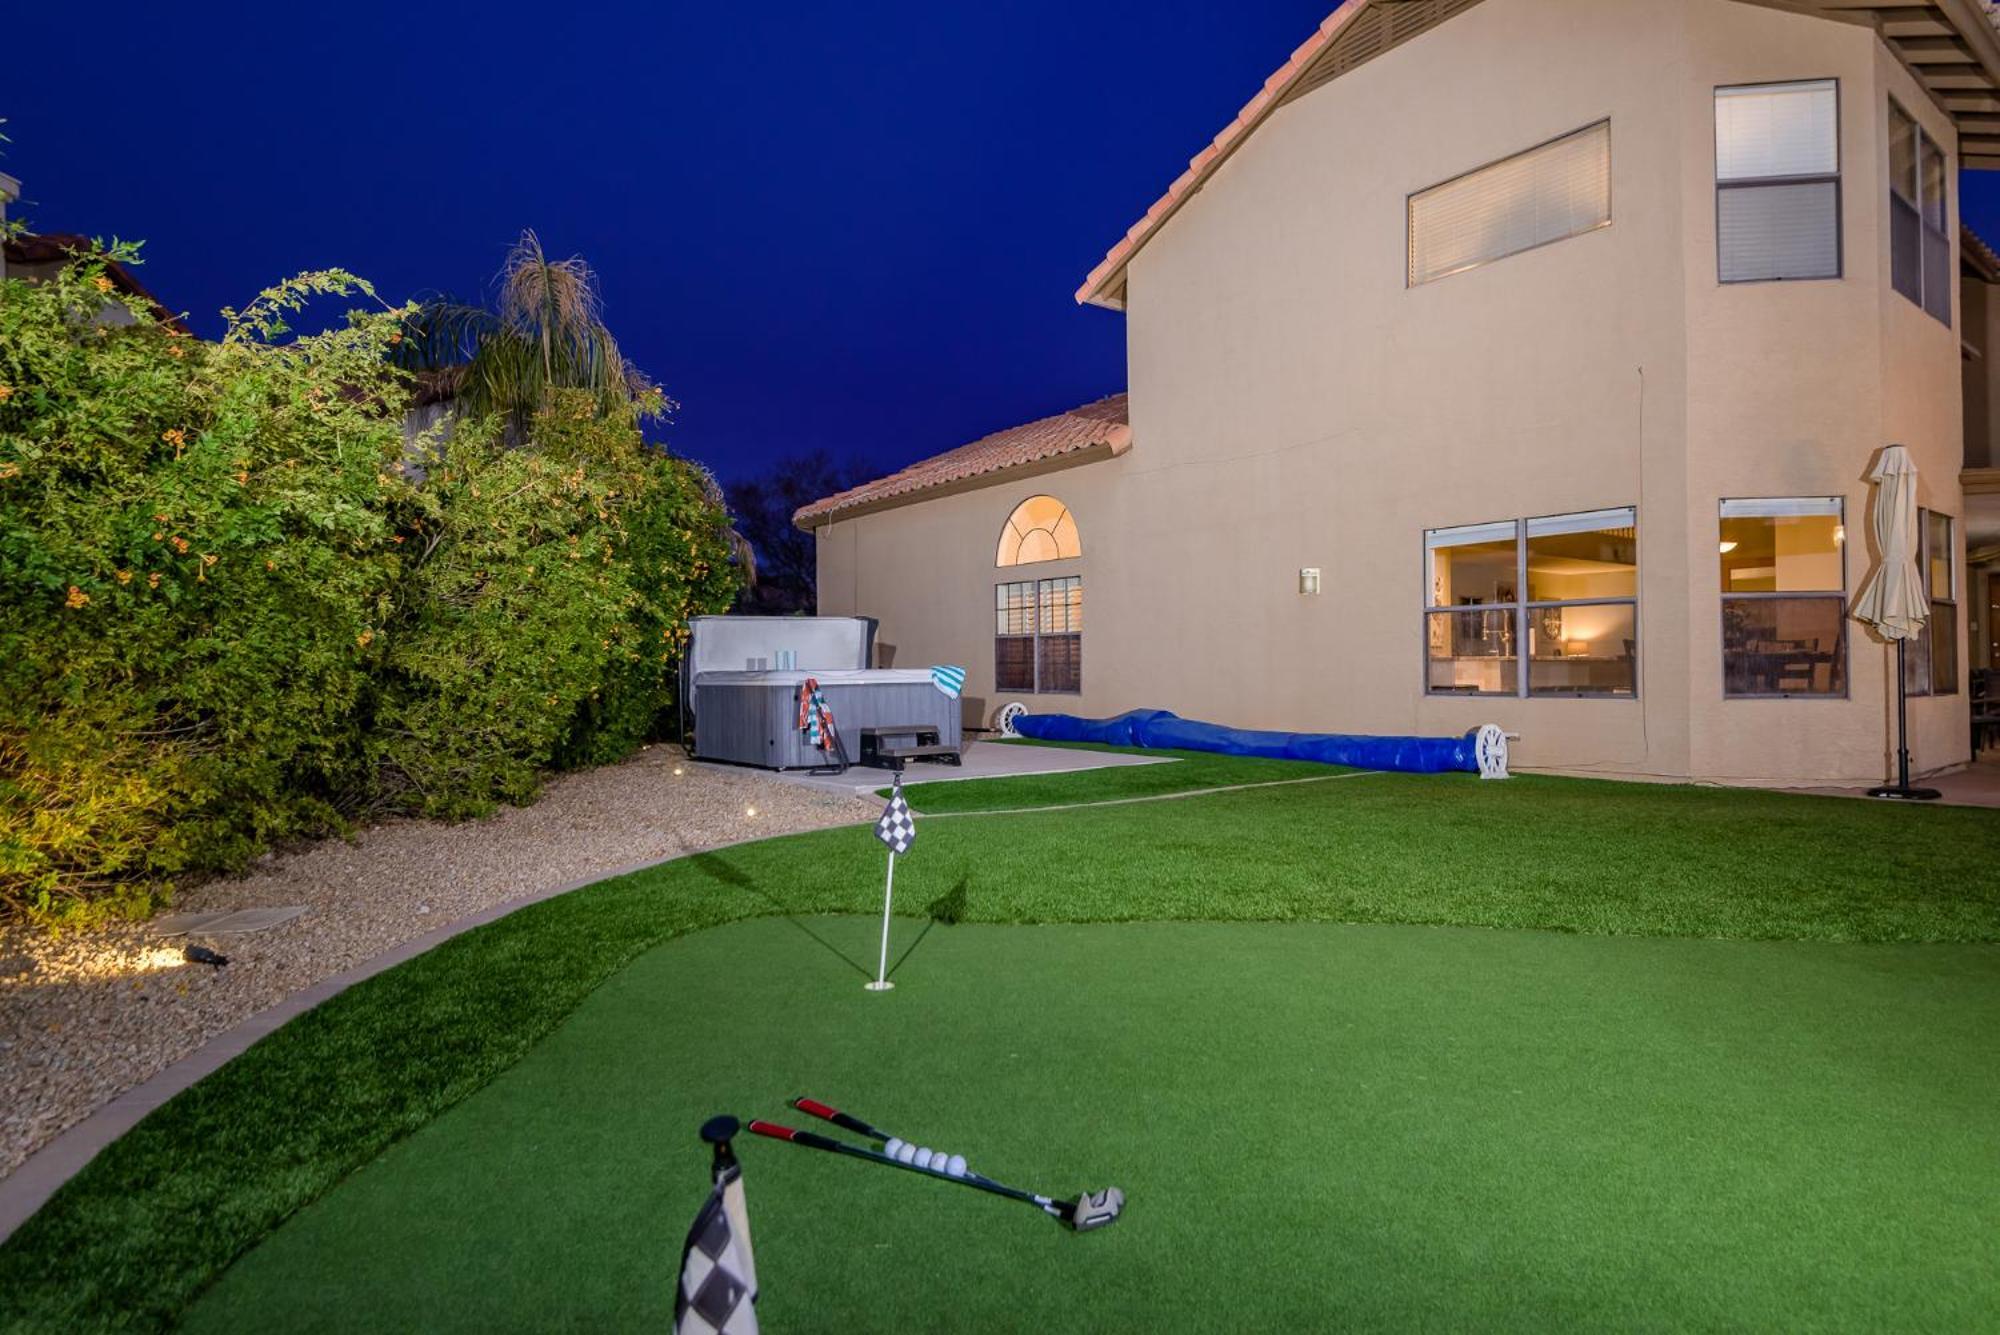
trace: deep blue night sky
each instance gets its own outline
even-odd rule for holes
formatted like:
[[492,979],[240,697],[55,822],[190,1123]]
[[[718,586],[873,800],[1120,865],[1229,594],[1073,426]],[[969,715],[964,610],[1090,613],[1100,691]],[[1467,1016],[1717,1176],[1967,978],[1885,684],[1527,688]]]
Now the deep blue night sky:
[[[7,15],[0,112],[12,141],[0,166],[24,181],[23,215],[38,229],[147,239],[145,282],[207,335],[221,327],[215,312],[289,272],[336,264],[370,277],[391,300],[428,292],[479,295],[522,227],[535,227],[552,254],[583,254],[601,273],[609,322],[629,354],[684,405],[665,438],[729,479],[753,474],[785,454],[820,447],[881,470],[1124,387],[1122,318],[1072,302],[1083,275],[1329,11],[1334,0],[1038,0],[980,5],[922,3],[525,6],[496,0],[480,5],[23,6]],[[2000,180],[1967,177],[1966,220],[2000,241]]]

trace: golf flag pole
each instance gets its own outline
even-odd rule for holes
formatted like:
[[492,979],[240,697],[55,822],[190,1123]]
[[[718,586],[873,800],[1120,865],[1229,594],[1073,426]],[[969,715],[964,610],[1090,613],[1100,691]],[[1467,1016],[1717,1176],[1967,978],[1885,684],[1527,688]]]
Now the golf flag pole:
[[896,854],[892,847],[887,856],[887,870],[877,979],[868,985],[869,990],[882,991],[892,989],[894,984],[886,979],[886,972],[893,897],[893,882]]
[[895,986],[887,977],[887,957],[893,898],[893,880],[897,854],[906,852],[913,843],[916,831],[913,816],[903,795],[898,771],[895,777],[890,798],[874,828],[875,836],[888,847],[888,860],[880,950],[877,978],[865,985],[868,990],[878,992],[890,990]]

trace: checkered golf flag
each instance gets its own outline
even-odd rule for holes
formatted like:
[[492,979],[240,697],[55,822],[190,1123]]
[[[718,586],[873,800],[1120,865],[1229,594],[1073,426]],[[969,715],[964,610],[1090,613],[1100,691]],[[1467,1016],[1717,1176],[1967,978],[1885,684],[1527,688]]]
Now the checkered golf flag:
[[916,830],[913,814],[903,796],[899,776],[895,781],[889,801],[875,826],[875,836],[895,854],[906,853],[914,841]]
[[740,1167],[732,1162],[723,1170],[690,1230],[684,1248],[680,1282],[675,1305],[675,1335],[757,1335],[758,1325],[755,1310],[757,1288]]

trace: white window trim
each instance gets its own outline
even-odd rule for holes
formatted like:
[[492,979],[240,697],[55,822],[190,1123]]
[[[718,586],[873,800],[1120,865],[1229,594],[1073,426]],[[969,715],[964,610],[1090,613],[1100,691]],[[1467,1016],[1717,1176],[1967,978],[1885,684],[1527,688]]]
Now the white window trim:
[[[1843,537],[1840,546],[1841,584],[1839,590],[1736,592],[1721,587],[1720,561],[1716,566],[1718,583],[1718,651],[1722,670],[1721,697],[1724,701],[1816,700],[1846,701],[1852,688],[1850,638],[1846,625],[1847,591],[1847,544]],[[1840,625],[1841,689],[1836,692],[1731,692],[1728,687],[1727,608],[1731,601],[1777,601],[1788,599],[1837,601],[1841,611]],[[1721,499],[1718,506],[1718,541],[1720,536],[1720,520],[1728,518],[1789,518],[1832,515],[1844,536],[1846,503],[1844,496],[1780,497]]]
[[[1717,283],[1725,287],[1745,284],[1838,281],[1844,279],[1845,257],[1844,140],[1841,127],[1842,91],[1839,78],[1816,78],[1715,86],[1711,110],[1715,192],[1714,209]],[[1835,240],[1835,270],[1832,274],[1807,277],[1751,278],[1731,278],[1724,276],[1721,225],[1722,198],[1724,190],[1827,183],[1834,185]],[[1819,85],[1830,84],[1834,95],[1834,171],[1830,174],[1805,174],[1758,178],[1725,178],[1721,175],[1720,120],[1714,108],[1724,96],[1760,90]]]
[[[1918,232],[1917,275],[1918,295],[1913,298],[1895,287],[1892,274],[1891,289],[1948,328],[1955,328],[1952,313],[1957,294],[1959,258],[1951,221],[1952,184],[1956,174],[1952,156],[1942,143],[1933,138],[1920,119],[1892,94],[1889,105],[1912,125],[1916,138],[1915,166],[1917,199],[1901,201],[1915,207]],[[1942,230],[1932,232],[1925,217],[1923,156],[1926,145],[1936,149],[1943,161],[1944,201]],[[1926,233],[1941,240],[1946,248],[1947,291],[1942,319],[1926,303],[1928,271],[1924,262],[1923,243]],[[1889,175],[1892,216],[1898,195],[1892,170]],[[1888,150],[1893,155],[1893,135],[1888,136]],[[1893,215],[1888,235],[1893,246]]]

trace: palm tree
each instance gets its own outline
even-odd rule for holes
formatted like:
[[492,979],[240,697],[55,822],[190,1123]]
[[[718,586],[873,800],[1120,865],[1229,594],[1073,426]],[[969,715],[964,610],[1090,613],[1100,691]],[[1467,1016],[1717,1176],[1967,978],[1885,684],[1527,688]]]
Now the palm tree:
[[585,389],[597,399],[600,413],[635,410],[642,416],[662,416],[668,404],[655,386],[625,359],[603,321],[597,276],[580,256],[551,261],[533,230],[523,230],[499,274],[495,309],[438,299],[418,308],[397,348],[397,363],[430,379],[471,414],[506,413],[516,434],[524,435],[529,422],[558,389]]

